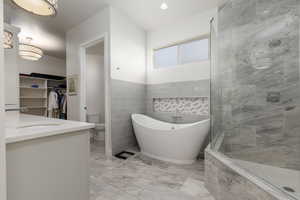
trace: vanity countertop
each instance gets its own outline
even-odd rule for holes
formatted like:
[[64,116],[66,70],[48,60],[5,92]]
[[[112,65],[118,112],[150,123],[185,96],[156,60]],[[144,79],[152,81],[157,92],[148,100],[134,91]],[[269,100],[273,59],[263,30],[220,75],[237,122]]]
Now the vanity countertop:
[[38,116],[31,115],[21,114],[17,112],[7,112],[5,118],[6,121],[5,124],[6,144],[17,142],[33,139],[50,136],[85,130],[90,129],[95,127],[95,124],[82,122],[73,121],[56,119],[49,118]]

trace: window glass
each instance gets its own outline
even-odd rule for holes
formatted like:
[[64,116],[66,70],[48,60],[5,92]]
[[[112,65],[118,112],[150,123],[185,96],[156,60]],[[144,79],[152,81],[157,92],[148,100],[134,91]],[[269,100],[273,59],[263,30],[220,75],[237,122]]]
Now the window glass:
[[179,49],[180,63],[181,64],[189,63],[198,61],[207,60],[209,59],[209,40],[207,39],[203,39],[201,40],[197,40],[179,45]]
[[195,62],[197,62],[210,59],[209,58],[209,41],[208,37],[203,39],[195,40],[183,43],[169,47],[159,49],[154,51],[154,68],[162,68],[180,65],[181,64],[185,64]]
[[176,66],[178,63],[178,46],[171,46],[173,47],[164,48],[157,50],[154,51],[154,67],[157,68],[162,68],[172,66]]

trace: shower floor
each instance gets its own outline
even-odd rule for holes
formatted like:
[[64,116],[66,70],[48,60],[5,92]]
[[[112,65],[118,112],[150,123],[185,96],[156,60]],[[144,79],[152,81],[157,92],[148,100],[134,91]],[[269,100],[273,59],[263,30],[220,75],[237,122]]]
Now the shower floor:
[[104,154],[104,147],[100,145],[92,145],[91,146],[91,153],[90,164],[91,168],[90,173],[90,200],[215,200],[206,189],[204,186],[204,161],[199,161],[191,165],[176,165],[160,161],[143,156],[139,152],[134,156],[126,160],[116,159],[118,158],[107,159]]
[[245,161],[234,159],[234,162],[251,173],[259,177],[264,179],[265,181],[269,182],[278,187],[282,190],[286,190],[283,188],[295,190],[292,192],[286,191],[287,193],[296,198],[300,200],[300,171],[293,170],[266,165],[254,163],[253,162]]

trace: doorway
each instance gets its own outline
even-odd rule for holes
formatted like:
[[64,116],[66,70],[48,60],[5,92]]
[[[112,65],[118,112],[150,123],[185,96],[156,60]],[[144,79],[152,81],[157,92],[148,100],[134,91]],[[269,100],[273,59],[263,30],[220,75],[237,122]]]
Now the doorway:
[[81,81],[80,85],[81,89],[81,104],[82,108],[80,109],[81,121],[93,123],[97,126],[91,132],[91,148],[97,148],[98,153],[104,153],[108,156],[111,156],[110,122],[110,102],[109,79],[108,54],[107,43],[106,37],[104,36],[81,45],[81,71],[80,75]]

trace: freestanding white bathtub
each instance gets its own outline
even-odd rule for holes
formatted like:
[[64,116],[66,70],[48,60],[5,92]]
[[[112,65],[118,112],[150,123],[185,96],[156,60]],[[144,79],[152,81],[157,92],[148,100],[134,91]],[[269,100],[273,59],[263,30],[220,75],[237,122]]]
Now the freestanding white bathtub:
[[200,150],[203,145],[205,140],[208,135],[210,127],[210,118],[199,122],[188,124],[176,124],[163,122],[141,114],[132,114],[132,118],[134,130],[142,153],[150,157],[165,161],[171,162],[179,164],[191,164],[196,160]]

